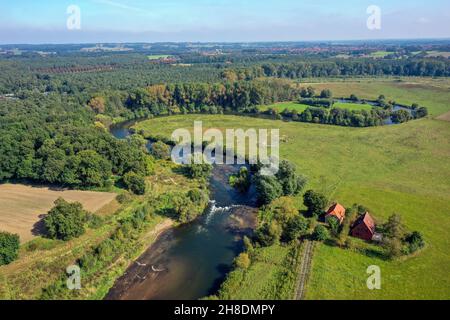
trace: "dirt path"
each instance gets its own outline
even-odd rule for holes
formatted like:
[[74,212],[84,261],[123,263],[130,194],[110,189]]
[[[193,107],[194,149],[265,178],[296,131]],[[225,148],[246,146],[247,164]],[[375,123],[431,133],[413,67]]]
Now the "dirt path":
[[300,300],[304,299],[305,294],[306,290],[306,283],[307,283],[310,271],[314,247],[314,241],[306,240],[304,244],[304,249],[302,257],[302,261],[299,268],[298,273],[298,280],[295,295],[295,300]]

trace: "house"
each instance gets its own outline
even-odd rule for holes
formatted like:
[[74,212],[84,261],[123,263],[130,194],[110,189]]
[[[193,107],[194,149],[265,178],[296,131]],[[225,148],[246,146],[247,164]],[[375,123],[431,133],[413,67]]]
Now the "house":
[[331,218],[335,218],[341,223],[344,221],[346,210],[341,204],[337,203],[336,203],[329,208],[325,216],[325,221],[327,221]]
[[370,214],[367,211],[366,213],[358,218],[353,225],[350,234],[354,237],[362,239],[367,241],[371,241],[374,237],[376,235],[375,232],[375,223],[373,219]]

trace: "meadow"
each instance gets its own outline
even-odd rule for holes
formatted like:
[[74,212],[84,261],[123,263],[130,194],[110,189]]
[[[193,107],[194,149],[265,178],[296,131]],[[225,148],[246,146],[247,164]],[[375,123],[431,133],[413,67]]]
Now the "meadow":
[[[450,280],[448,268],[450,261],[449,245],[450,241],[450,126],[448,122],[434,119],[450,110],[450,81],[446,79],[436,79],[405,78],[398,79],[334,81],[310,84],[318,90],[329,87],[336,96],[348,96],[354,94],[363,99],[375,99],[382,93],[388,99],[404,104],[418,103],[429,108],[430,114],[428,118],[397,125],[366,128],[353,128],[280,121],[234,116],[216,115],[188,115],[159,118],[142,122],[137,127],[149,135],[170,135],[173,130],[179,128],[192,128],[194,120],[202,120],[204,128],[279,128],[282,141],[280,150],[281,156],[296,164],[298,171],[309,177],[308,187],[325,193],[331,201],[338,201],[347,206],[357,203],[365,205],[380,224],[394,213],[400,214],[408,229],[422,231],[427,243],[427,247],[413,257],[391,261],[387,261],[377,256],[342,249],[321,244],[316,247],[311,277],[306,292],[306,299],[447,299],[450,295]],[[366,268],[371,265],[379,265],[382,271],[382,290],[371,291],[366,288]],[[245,297],[249,283],[243,283],[243,291],[235,297]],[[267,279],[262,276],[255,286],[264,287]],[[253,283],[259,268],[254,267],[255,274],[246,275]],[[248,293],[253,298],[265,297]]]

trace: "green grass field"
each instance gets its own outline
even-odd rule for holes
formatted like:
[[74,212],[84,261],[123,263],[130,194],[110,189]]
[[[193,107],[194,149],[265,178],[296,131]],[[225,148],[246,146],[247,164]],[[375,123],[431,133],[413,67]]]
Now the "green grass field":
[[[317,89],[330,88],[336,96],[348,96],[353,93],[363,99],[374,99],[381,94],[400,103],[409,104],[415,102],[428,107],[432,116],[400,125],[366,128],[353,128],[277,121],[234,116],[202,115],[187,115],[156,119],[143,122],[137,126],[148,134],[170,135],[173,130],[182,127],[191,129],[194,120],[203,120],[203,128],[279,128],[281,136],[287,137],[281,145],[281,156],[295,163],[299,171],[310,177],[308,187],[326,193],[331,200],[338,200],[347,206],[357,203],[366,205],[377,220],[382,221],[395,212],[400,214],[408,228],[422,232],[428,244],[426,248],[416,256],[407,259],[390,262],[382,259],[323,245],[318,246],[315,253],[311,278],[307,290],[307,299],[447,299],[450,295],[450,279],[448,267],[450,263],[450,122],[431,119],[450,110],[450,80],[414,79],[400,80],[365,80],[311,84]],[[366,288],[366,267],[376,264],[382,268],[382,290],[371,291]],[[263,282],[254,284],[263,288]],[[240,296],[246,296],[244,288]],[[258,279],[256,274],[248,276]]]
[[[270,105],[264,106],[260,106],[260,111],[265,111],[272,108],[280,112],[284,111],[286,108],[290,111],[295,110],[299,113],[303,112],[305,110],[310,106],[302,104],[295,102],[281,102],[283,103],[278,103]],[[365,110],[369,111],[373,107],[367,104],[347,103],[337,102],[332,106],[334,107],[343,109],[354,110]]]
[[172,56],[169,55],[150,55],[146,57],[150,60],[155,60],[167,58]]
[[368,104],[350,103],[348,103],[338,102],[334,104],[333,107],[338,108],[350,110],[350,111],[355,110],[357,111],[362,110],[370,111],[373,107],[372,106]]
[[296,279],[296,270],[295,266],[301,249],[290,246],[284,246],[277,245],[267,248],[259,248],[250,254],[252,263],[248,270],[236,269],[229,274],[218,295],[220,299],[226,300],[230,299],[237,300],[288,300],[292,298],[292,293],[295,289]]
[[280,112],[284,111],[286,109],[290,110],[288,111],[297,110],[299,113],[302,112],[307,108],[311,106],[309,106],[304,104],[302,104],[295,102],[281,102],[283,103],[278,103],[270,105],[265,106],[260,106],[260,110],[263,111],[267,110],[270,108],[272,108]]
[[368,56],[375,58],[383,58],[388,55],[392,53],[393,52],[381,51],[375,51],[377,52],[373,52]]

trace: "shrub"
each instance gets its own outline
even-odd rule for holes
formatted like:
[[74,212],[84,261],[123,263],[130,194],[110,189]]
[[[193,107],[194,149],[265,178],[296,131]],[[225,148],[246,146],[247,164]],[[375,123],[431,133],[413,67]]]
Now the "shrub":
[[146,190],[146,186],[145,177],[144,177],[133,172],[127,172],[123,177],[123,181],[126,186],[130,191],[134,193],[134,194],[141,195],[145,194]]
[[267,247],[273,245],[278,242],[279,242],[281,234],[282,234],[282,229],[280,225],[275,221],[270,222],[272,223],[267,223],[263,224],[260,228],[258,228],[255,234],[256,241],[261,245]]
[[245,167],[241,167],[238,174],[230,176],[229,181],[230,186],[231,186],[236,189],[240,192],[242,193],[246,193],[249,189],[251,184],[250,175],[248,169]]
[[60,198],[55,201],[55,206],[49,211],[48,215],[44,218],[44,222],[47,229],[48,236],[53,239],[57,239],[67,241],[80,236],[85,233],[84,223],[85,225],[87,214],[83,209],[81,203],[67,203],[64,199]]
[[118,195],[117,194],[116,200],[121,204],[123,204],[131,200],[131,195],[127,192],[123,192],[125,193],[122,193]]
[[151,147],[151,153],[155,158],[163,160],[169,160],[171,157],[171,150],[169,146],[163,142],[162,141],[158,141],[154,143],[153,143]]
[[89,228],[96,229],[100,228],[104,222],[104,219],[101,217],[97,215],[93,214],[88,214],[87,217],[87,221]]
[[19,235],[5,232],[0,232],[0,266],[8,264],[12,262],[17,259],[20,242]]
[[410,234],[408,234],[405,238],[405,242],[407,245],[407,254],[411,254],[419,250],[425,246],[425,241],[421,233],[416,231],[415,231]]
[[201,164],[197,164],[193,163],[194,164],[186,165],[186,172],[188,176],[189,177],[193,179],[199,179],[197,178],[207,179],[211,174],[212,170],[212,166],[209,164],[205,163]]
[[322,225],[317,225],[313,233],[313,239],[317,241],[324,241],[328,239],[330,237],[328,229]]
[[241,253],[235,260],[235,266],[241,269],[248,269],[250,266],[251,262],[250,258],[248,254],[244,252],[245,253]]

